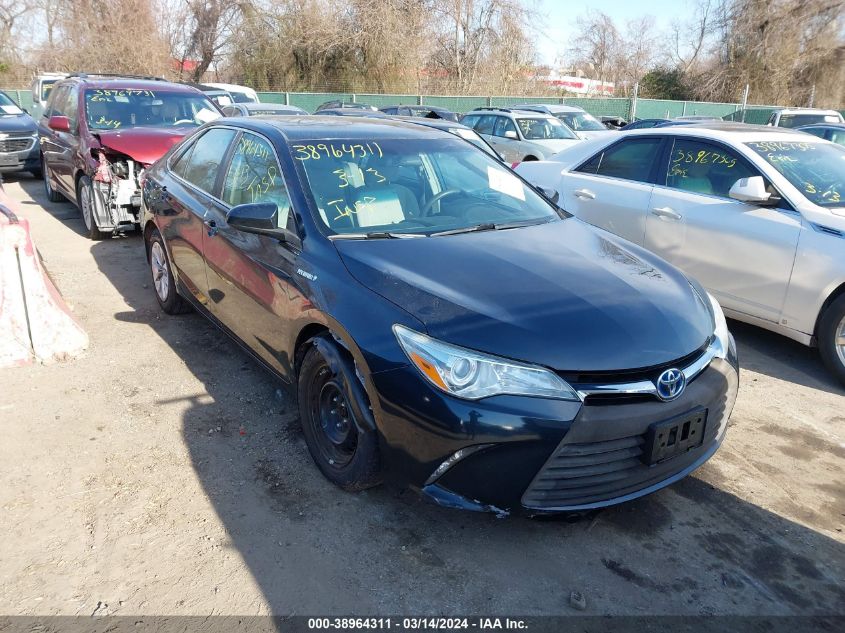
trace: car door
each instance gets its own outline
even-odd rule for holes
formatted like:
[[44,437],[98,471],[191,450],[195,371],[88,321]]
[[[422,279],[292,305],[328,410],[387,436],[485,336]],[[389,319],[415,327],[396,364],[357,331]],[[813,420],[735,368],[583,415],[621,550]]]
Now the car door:
[[172,179],[165,184],[163,191],[155,192],[150,196],[159,206],[155,211],[158,225],[170,252],[171,259],[179,280],[185,288],[199,303],[208,307],[208,284],[203,250],[207,232],[209,208],[214,202],[213,196],[220,172],[221,157],[225,155],[236,134],[234,129],[223,127],[213,127],[201,134],[187,147],[172,158],[169,166]]
[[278,206],[279,228],[288,228],[292,235],[297,235],[290,200],[278,158],[272,144],[262,135],[245,131],[240,135],[225,162],[220,198],[209,210],[208,231],[204,250],[209,284],[209,306],[212,314],[269,365],[284,376],[290,375],[292,359],[287,356],[288,340],[292,307],[301,303],[303,299],[293,279],[300,251],[297,239],[281,242],[273,237],[243,232],[226,224],[226,214],[231,208],[241,204],[271,202]]
[[73,84],[68,87],[67,94],[62,107],[62,113],[69,119],[69,132],[59,132],[64,150],[57,155],[55,174],[59,181],[60,189],[71,193],[76,199],[76,185],[75,176],[77,172],[77,167],[85,163],[80,153],[79,114],[79,97],[80,85]]
[[766,207],[742,202],[729,198],[729,190],[738,179],[762,175],[757,168],[728,146],[690,137],[676,137],[667,156],[660,183],[653,191],[647,222],[645,246],[671,262],[702,283],[726,308],[775,322],[779,319],[792,270],[801,226],[801,216],[784,201],[777,207]]
[[564,173],[562,183],[563,207],[581,219],[642,246],[645,233],[646,215],[649,206],[664,139],[658,135],[624,139],[602,149],[573,170]]
[[[515,139],[519,137],[515,123],[509,117],[501,116],[497,116],[493,127],[492,134],[489,138],[492,139],[491,144],[505,159],[508,162],[512,163],[521,161],[523,157],[519,141]],[[510,131],[516,138],[508,138],[505,134]]]
[[50,178],[54,189],[75,200],[75,192],[68,189],[68,172],[70,168],[73,144],[69,133],[56,131],[49,127],[49,119],[53,116],[65,116],[70,86],[66,84],[59,86],[52,91],[41,122],[40,131],[41,150],[49,173],[44,176]]

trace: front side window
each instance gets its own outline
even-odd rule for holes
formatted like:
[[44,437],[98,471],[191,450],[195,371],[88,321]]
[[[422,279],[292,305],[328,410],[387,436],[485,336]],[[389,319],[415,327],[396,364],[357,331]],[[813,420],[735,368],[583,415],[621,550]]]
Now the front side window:
[[319,224],[338,234],[381,232],[430,235],[442,231],[460,230],[482,224],[541,223],[561,218],[556,209],[526,185],[513,173],[492,157],[458,138],[406,139],[379,139],[348,138],[330,141],[320,140],[298,141],[290,146],[295,165],[303,182],[307,183],[316,206]]
[[45,112],[45,117],[58,116],[63,116],[64,114],[66,103],[66,99],[68,92],[68,88],[66,84],[65,86],[59,86],[55,91],[51,92]]
[[648,182],[650,178],[654,164],[658,157],[662,141],[659,137],[658,138],[632,139],[617,143],[595,155],[575,171],[579,172],[642,182]]
[[733,152],[722,147],[693,139],[679,138],[674,141],[669,161],[665,184],[669,187],[689,192],[728,198],[730,189],[739,179],[761,175]]
[[235,134],[234,130],[226,128],[212,128],[203,134],[194,144],[193,148],[189,150],[190,156],[186,157],[186,162],[181,172],[184,179],[206,193],[213,194],[221,159],[225,154]]
[[748,147],[764,159],[767,163],[781,174],[811,202],[822,207],[845,207],[845,150],[842,146],[822,141],[765,141],[745,143]]
[[516,127],[512,120],[506,117],[497,117],[497,121],[494,128],[493,133],[494,136],[502,137],[506,137],[506,132],[510,131],[516,134]]
[[281,170],[272,147],[264,138],[250,133],[245,133],[239,138],[233,153],[223,185],[222,200],[230,206],[252,203],[274,203],[278,210],[278,228],[286,228],[290,207],[290,199],[281,174]]
[[123,129],[133,127],[197,127],[219,117],[219,112],[205,96],[181,92],[146,90],[116,89],[89,89],[84,92],[87,124],[91,130]]
[[492,135],[495,124],[498,117],[494,115],[482,115],[474,126],[475,130],[480,134]]
[[558,119],[550,117],[541,118],[537,117],[524,117],[516,119],[523,137],[527,140],[543,140],[574,139],[578,138],[568,127],[561,123]]

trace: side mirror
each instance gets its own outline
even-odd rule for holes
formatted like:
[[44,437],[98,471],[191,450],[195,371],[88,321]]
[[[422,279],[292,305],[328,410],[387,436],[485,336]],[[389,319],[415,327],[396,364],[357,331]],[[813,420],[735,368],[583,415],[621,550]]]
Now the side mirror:
[[278,204],[266,202],[263,203],[250,203],[238,205],[231,208],[227,214],[226,221],[229,226],[244,232],[269,236],[286,242],[287,230],[278,227]]
[[766,191],[766,187],[765,182],[762,176],[755,176],[747,178],[742,178],[736,181],[729,191],[729,197],[738,201],[765,206],[775,203],[779,198],[775,197],[774,201],[772,194]]
[[546,198],[556,206],[559,200],[559,192],[553,188],[547,187],[537,186],[536,189]]
[[508,130],[504,132],[504,137],[510,139],[517,140],[518,138],[517,132],[512,130]]
[[54,115],[49,118],[48,123],[48,127],[53,130],[61,132],[70,132],[70,122],[67,116],[58,115]]

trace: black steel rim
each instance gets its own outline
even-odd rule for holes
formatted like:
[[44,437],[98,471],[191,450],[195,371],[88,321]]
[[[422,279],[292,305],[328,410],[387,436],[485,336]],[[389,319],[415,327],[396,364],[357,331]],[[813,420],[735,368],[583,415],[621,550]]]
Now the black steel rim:
[[339,379],[333,375],[328,366],[322,365],[311,382],[309,404],[310,422],[319,452],[324,462],[331,467],[340,469],[348,465],[354,457],[358,442],[357,428],[345,389]]

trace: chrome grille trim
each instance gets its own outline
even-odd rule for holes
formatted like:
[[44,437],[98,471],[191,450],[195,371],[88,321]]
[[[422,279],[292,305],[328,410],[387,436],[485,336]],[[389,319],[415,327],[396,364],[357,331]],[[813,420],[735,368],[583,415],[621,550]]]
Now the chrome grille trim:
[[[582,402],[591,395],[650,395],[658,398],[656,384],[649,380],[624,383],[606,383],[576,384],[572,385]],[[688,383],[701,373],[721,352],[719,344],[715,342],[709,346],[697,359],[687,366],[681,369]]]

